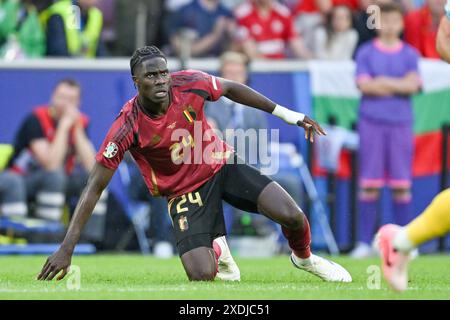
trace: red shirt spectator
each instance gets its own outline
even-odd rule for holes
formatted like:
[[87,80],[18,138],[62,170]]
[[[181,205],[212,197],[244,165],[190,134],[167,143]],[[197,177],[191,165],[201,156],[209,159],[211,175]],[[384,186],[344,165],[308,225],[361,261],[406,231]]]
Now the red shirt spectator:
[[[285,54],[287,43],[291,46],[296,56],[307,56],[307,54],[303,54],[301,46],[298,41],[298,36],[293,25],[292,16],[288,8],[274,1],[270,1],[267,7],[263,6],[259,7],[254,1],[249,1],[239,5],[235,11],[235,15],[238,25],[238,40],[243,44],[244,50],[251,58],[256,58],[260,57],[276,59],[285,58]],[[254,42],[256,53],[250,52],[254,50],[248,50],[248,44]],[[260,11],[268,9],[266,14],[262,15]]]
[[405,28],[404,35],[405,41],[412,45],[420,52],[423,57],[440,59],[440,57],[436,50],[436,45],[435,47],[438,24],[439,20],[435,23],[433,22],[432,13],[428,5],[424,5],[424,7],[414,11],[412,11],[405,16]]
[[[297,15],[303,13],[307,13],[320,12],[319,7],[317,4],[317,0],[299,0],[297,5],[294,10],[294,15]],[[352,9],[354,11],[358,9],[359,8],[359,4],[358,0],[331,0],[331,2],[332,6],[345,5]]]

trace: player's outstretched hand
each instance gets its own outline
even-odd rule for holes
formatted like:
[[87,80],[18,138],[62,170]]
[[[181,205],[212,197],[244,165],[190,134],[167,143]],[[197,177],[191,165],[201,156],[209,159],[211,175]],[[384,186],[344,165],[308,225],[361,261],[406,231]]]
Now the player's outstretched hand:
[[62,272],[57,278],[57,280],[62,280],[68,272],[71,262],[71,254],[60,249],[52,254],[46,261],[40,273],[37,278],[37,280],[51,280],[62,271]]
[[322,127],[315,121],[311,119],[307,116],[305,116],[303,120],[304,121],[299,121],[297,122],[298,126],[303,127],[305,131],[305,139],[310,140],[310,142],[314,142],[314,134],[322,135],[326,135],[326,133]]

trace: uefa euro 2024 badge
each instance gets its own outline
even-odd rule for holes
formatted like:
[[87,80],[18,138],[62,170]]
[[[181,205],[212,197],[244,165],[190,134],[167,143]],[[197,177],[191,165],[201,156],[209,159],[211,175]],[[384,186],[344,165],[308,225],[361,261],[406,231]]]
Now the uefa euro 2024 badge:
[[117,154],[118,150],[118,146],[113,142],[109,142],[105,149],[103,153],[104,157],[108,158],[112,158],[113,157]]

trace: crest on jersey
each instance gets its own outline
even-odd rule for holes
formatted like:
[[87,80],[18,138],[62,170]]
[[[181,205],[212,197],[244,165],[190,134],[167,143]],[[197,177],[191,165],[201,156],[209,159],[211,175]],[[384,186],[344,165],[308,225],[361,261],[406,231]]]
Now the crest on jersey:
[[188,108],[183,111],[183,114],[187,121],[190,123],[194,122],[196,119],[196,113],[192,106],[189,105]]
[[179,227],[182,232],[186,231],[189,227],[188,223],[187,218],[186,216],[182,215],[178,220]]
[[151,145],[155,145],[160,142],[162,138],[158,135],[157,134],[153,135],[151,142]]
[[106,147],[103,153],[104,157],[108,158],[112,158],[113,157],[117,154],[118,150],[118,146],[113,142],[109,142]]

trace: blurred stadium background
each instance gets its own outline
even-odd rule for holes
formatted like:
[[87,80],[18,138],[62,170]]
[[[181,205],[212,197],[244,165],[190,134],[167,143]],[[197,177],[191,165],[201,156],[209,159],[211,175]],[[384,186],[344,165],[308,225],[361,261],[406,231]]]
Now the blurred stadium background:
[[[0,4],[0,103],[2,114],[0,118],[0,163],[4,169],[11,154],[15,135],[24,118],[37,106],[47,103],[56,81],[65,78],[74,78],[81,84],[82,92],[81,110],[90,117],[89,136],[97,149],[123,104],[136,93],[129,72],[129,57],[135,48],[147,44],[156,44],[168,54],[170,71],[188,68],[219,74],[219,56],[227,50],[243,51],[252,58],[251,50],[244,45],[251,28],[246,29],[242,17],[246,0],[175,0],[159,1],[81,0],[73,3],[80,6],[80,29],[86,27],[88,11],[97,6],[102,16],[101,35],[90,51],[94,37],[87,41],[85,50],[70,50],[70,39],[57,39],[58,21],[54,22],[51,33],[44,17],[53,1],[24,1],[2,0]],[[355,130],[359,97],[354,78],[355,66],[351,59],[357,46],[375,36],[365,25],[367,6],[378,2],[370,0],[309,1],[305,0],[264,1],[277,8],[293,26],[290,35],[271,39],[282,46],[281,55],[273,57],[262,49],[249,64],[249,85],[278,103],[312,116],[330,128],[345,128],[351,132]],[[417,34],[425,39],[411,39],[411,43],[419,43],[418,51],[423,55],[419,65],[424,88],[414,99],[414,127],[415,141],[413,193],[413,215],[418,215],[439,191],[448,187],[450,104],[450,67],[439,59],[430,47],[430,34],[416,30],[418,13],[435,18],[440,4],[442,16],[444,2],[435,0],[399,0],[406,16],[405,39],[410,34]],[[296,179],[300,191],[298,200],[311,220],[314,250],[328,250],[317,217],[298,171],[289,159],[293,154],[302,155],[313,175],[320,199],[325,206],[329,222],[340,251],[347,254],[356,244],[357,199],[357,149],[329,139],[323,150],[314,149],[303,139],[303,131],[272,116],[267,116],[268,128],[280,129],[280,142],[294,148],[294,153],[287,153],[287,160],[281,163],[281,170]],[[84,240],[78,252],[87,253],[107,251],[131,251],[155,254],[155,235],[150,231],[154,215],[167,215],[149,202],[130,194],[133,166],[130,161],[117,172],[109,190],[108,208],[101,237],[92,241]],[[72,206],[68,203],[62,221],[52,222],[34,219],[16,220],[0,216],[0,253],[52,253],[68,223]],[[227,207],[227,221],[230,228],[230,242],[233,252],[240,256],[268,256],[287,253],[287,248],[276,228],[254,216],[243,213],[230,213]],[[347,5],[351,13],[350,25],[345,31],[358,36],[351,47],[336,43],[337,48],[346,48],[348,53],[341,55],[318,45],[321,27],[329,37],[334,31],[326,27],[327,16],[339,5]],[[383,193],[382,209],[378,225],[393,221],[389,198],[387,191]],[[448,237],[422,246],[422,252],[449,251],[450,242]],[[198,40],[215,33],[215,42],[206,51],[197,48]],[[197,8],[201,13],[195,18],[189,16]],[[12,12],[12,23],[6,24],[6,16]],[[227,27],[217,22],[225,16]],[[174,248],[168,234],[164,241]],[[171,255],[164,249],[160,256]],[[32,21],[40,15],[41,22]],[[266,55],[269,59],[257,59]],[[329,156],[321,159],[320,154]]]

